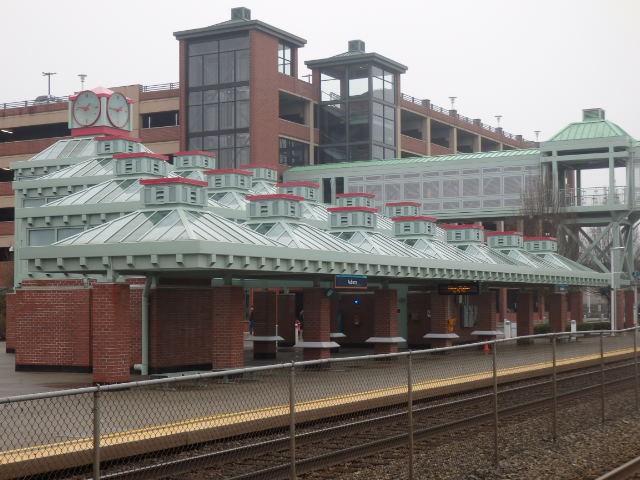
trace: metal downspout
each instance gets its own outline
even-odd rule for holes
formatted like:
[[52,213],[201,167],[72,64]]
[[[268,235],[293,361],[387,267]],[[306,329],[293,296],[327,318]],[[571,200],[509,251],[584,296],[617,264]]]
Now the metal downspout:
[[141,364],[134,365],[134,369],[140,372],[141,375],[148,375],[149,355],[149,294],[153,279],[151,276],[147,276],[145,282],[142,295],[141,302]]

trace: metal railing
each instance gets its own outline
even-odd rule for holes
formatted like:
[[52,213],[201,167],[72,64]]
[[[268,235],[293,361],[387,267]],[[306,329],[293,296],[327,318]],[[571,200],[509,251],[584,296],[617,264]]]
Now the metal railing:
[[[562,206],[569,207],[585,207],[615,205],[627,205],[629,201],[628,191],[628,187],[615,187],[612,196],[608,187],[591,187],[587,188],[567,188],[561,191]],[[637,192],[634,199],[637,204],[640,200],[640,196]]]
[[[482,382],[489,391],[472,400],[461,419],[447,418],[453,424],[479,415],[492,425],[493,454],[484,460],[498,466],[506,439],[500,438],[503,413],[518,409],[513,396],[520,388],[505,383],[532,368],[544,368],[538,375],[550,373],[548,398],[552,437],[556,443],[563,428],[557,383],[560,370],[583,356],[597,369],[586,388],[598,397],[592,407],[601,413],[585,412],[584,429],[614,417],[638,412],[638,365],[637,328],[615,332],[597,331],[529,336],[446,348],[292,363],[188,375],[46,393],[0,398],[0,479],[29,478],[35,474],[65,469],[70,475],[86,475],[90,468],[94,479],[127,477],[133,461],[145,459],[150,451],[162,451],[163,461],[190,443],[218,442],[215,453],[205,454],[227,465],[237,463],[248,472],[255,472],[255,464],[239,458],[250,448],[258,449],[267,442],[277,442],[284,451],[279,461],[294,479],[300,458],[296,453],[310,436],[321,436],[326,443],[330,431],[354,424],[353,415],[365,406],[370,414],[390,417],[389,407],[401,408],[396,415],[404,432],[399,438],[397,427],[388,440],[408,446],[407,470],[396,478],[413,478],[413,436],[418,434],[418,402],[440,397],[436,406],[442,406],[442,392],[453,392],[452,380],[460,387],[447,401],[451,406],[469,400],[468,386]],[[607,409],[607,401],[614,396],[610,385],[616,374],[605,374],[605,363],[624,360],[636,402],[625,401]],[[437,415],[428,422],[429,428],[448,428]],[[538,439],[528,438],[528,442],[548,443],[548,430],[545,426]],[[356,450],[363,436],[341,440]],[[320,425],[316,420],[331,416],[334,426]],[[154,469],[176,468],[175,462],[168,460]],[[523,354],[519,343],[536,344]]]

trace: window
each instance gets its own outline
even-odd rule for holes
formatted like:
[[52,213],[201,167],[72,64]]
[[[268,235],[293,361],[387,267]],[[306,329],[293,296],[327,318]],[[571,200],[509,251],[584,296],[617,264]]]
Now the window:
[[56,234],[55,229],[52,228],[48,229],[33,229],[28,231],[28,246],[44,246],[53,244],[56,240],[55,241]]
[[278,71],[283,74],[291,76],[292,74],[292,51],[291,47],[280,42],[278,50]]
[[296,166],[303,166],[308,164],[309,145],[305,143],[285,138],[280,138],[279,141],[280,148],[279,153],[279,162],[281,165]]

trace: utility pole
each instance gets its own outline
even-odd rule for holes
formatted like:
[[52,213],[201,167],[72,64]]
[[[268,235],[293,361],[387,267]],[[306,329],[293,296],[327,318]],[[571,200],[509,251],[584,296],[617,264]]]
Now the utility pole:
[[47,101],[50,101],[51,97],[51,76],[58,74],[55,72],[42,72],[42,75],[48,77],[48,90]]

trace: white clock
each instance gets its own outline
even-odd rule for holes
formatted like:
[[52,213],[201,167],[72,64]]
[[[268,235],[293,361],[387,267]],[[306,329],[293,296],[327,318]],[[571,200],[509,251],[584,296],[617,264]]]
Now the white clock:
[[99,98],[93,91],[83,91],[74,99],[72,110],[75,121],[82,126],[91,126],[99,119],[101,112],[101,103]]
[[130,106],[126,97],[120,93],[116,92],[108,98],[107,105],[107,116],[110,123],[117,128],[125,128],[129,122],[130,116]]

